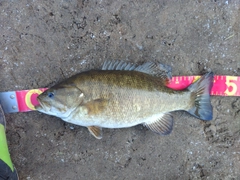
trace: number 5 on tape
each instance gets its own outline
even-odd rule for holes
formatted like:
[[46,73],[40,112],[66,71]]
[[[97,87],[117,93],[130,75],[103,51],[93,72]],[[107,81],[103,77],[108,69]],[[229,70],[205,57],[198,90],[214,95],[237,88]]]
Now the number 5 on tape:
[[238,88],[237,83],[239,82],[237,82],[239,78],[234,76],[226,76],[226,80],[225,84],[227,85],[227,88],[225,92],[224,93],[229,96],[235,95],[237,92]]
[[221,76],[218,75],[214,76],[214,84],[211,91],[211,95],[229,96],[240,96],[240,77],[234,76]]

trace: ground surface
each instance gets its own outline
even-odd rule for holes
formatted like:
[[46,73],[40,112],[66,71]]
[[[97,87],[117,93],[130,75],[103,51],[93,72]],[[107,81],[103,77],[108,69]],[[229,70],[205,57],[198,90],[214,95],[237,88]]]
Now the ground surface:
[[[202,74],[211,69],[215,74],[230,75],[240,75],[240,2],[235,0],[218,1],[192,0],[181,1],[165,0],[154,1],[146,0],[139,1],[115,0],[95,0],[91,1],[85,0],[61,0],[38,1],[22,0],[21,2],[13,0],[0,1],[0,91],[5,91],[47,87],[84,70],[99,66],[105,60],[121,59],[126,61],[139,63],[149,61],[161,62],[173,66],[173,75],[189,75]],[[212,121],[206,122],[201,121],[185,113],[175,113],[175,123],[173,132],[168,136],[158,136],[141,126],[125,129],[104,129],[103,140],[97,140],[90,135],[86,128],[68,124],[57,118],[42,114],[38,112],[7,114],[7,134],[11,155],[21,179],[31,180],[50,179],[145,179],[240,179],[240,98],[234,97],[212,97],[212,102],[214,109],[214,117]]]

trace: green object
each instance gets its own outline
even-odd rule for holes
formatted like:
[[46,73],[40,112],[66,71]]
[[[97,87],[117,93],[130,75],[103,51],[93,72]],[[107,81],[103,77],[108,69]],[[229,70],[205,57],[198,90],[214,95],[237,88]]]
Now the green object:
[[5,129],[3,125],[1,123],[0,126],[0,159],[8,165],[13,172],[14,170],[14,169],[10,156],[8,149],[6,136],[5,131]]

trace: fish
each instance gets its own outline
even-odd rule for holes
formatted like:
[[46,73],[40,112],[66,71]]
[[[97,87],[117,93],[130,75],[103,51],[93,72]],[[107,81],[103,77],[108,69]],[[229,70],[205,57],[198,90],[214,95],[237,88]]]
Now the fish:
[[171,89],[166,86],[171,80],[171,67],[160,63],[150,62],[146,62],[140,65],[135,64],[122,61],[105,61],[101,68],[85,71],[77,74],[53,86],[38,96],[37,99],[40,104],[34,107],[37,111],[60,118],[66,122],[86,127],[93,136],[98,139],[102,139],[102,128],[126,128],[135,126],[141,124],[155,133],[162,135],[170,134],[173,128],[173,112],[181,110],[186,111],[195,117],[199,119],[207,121],[212,119],[213,115],[210,97],[210,93],[213,83],[213,72],[208,72],[199,79],[184,90],[175,90]]

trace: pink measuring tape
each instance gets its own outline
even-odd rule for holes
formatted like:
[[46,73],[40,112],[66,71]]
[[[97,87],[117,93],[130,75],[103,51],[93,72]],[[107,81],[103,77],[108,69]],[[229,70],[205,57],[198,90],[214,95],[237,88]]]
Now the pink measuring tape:
[[[2,106],[5,113],[24,112],[35,110],[34,106],[38,104],[37,97],[40,94],[46,90],[48,88],[41,88],[37,89],[25,90],[16,91],[4,92],[0,92],[0,101]],[[234,76],[229,76],[215,75],[214,78],[214,83],[211,91],[211,95],[218,96],[240,96],[240,77]],[[180,90],[184,89],[201,77],[202,76],[176,76],[171,79],[171,82],[167,85],[168,87],[176,90]]]

